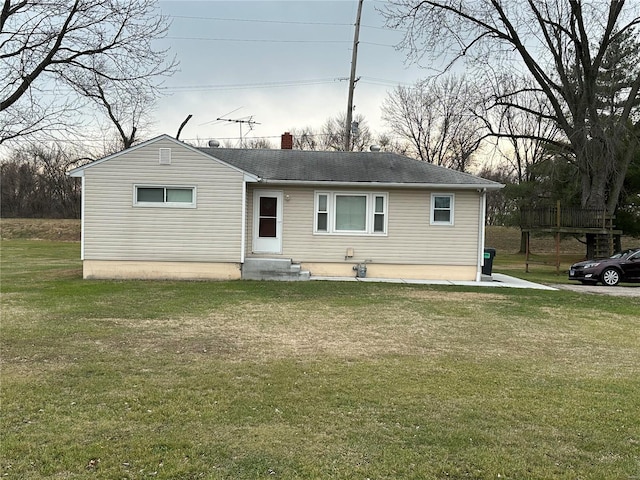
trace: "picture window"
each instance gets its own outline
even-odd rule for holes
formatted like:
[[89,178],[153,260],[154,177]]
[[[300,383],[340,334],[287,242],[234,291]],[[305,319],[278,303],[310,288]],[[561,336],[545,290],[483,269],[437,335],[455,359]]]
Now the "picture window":
[[340,234],[386,234],[387,228],[387,193],[316,192],[315,203],[315,216],[314,233]]

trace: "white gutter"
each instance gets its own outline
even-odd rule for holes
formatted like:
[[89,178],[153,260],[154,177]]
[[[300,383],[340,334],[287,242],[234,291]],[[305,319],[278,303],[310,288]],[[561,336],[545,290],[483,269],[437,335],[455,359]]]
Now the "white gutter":
[[486,189],[480,190],[479,215],[478,244],[478,257],[476,279],[477,283],[481,281],[482,269],[484,262],[485,235],[486,213]]
[[418,188],[441,189],[476,190],[498,190],[504,188],[504,184],[449,184],[427,183],[405,183],[391,182],[387,183],[381,182],[347,182],[325,181],[278,180],[273,180],[261,178],[259,183],[270,184],[286,184],[311,186],[315,185],[326,186],[351,187],[374,187],[378,188],[383,187]]

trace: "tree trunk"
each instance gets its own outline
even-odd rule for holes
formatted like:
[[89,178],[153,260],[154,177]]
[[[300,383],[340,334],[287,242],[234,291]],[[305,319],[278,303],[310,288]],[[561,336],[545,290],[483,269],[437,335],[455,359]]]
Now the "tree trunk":
[[582,188],[581,207],[589,209],[605,210],[607,202],[606,192],[607,186],[607,180],[605,172],[600,174],[593,172],[583,172],[582,177]]
[[520,248],[518,253],[522,254],[526,254],[527,242],[527,233],[521,230],[520,241]]

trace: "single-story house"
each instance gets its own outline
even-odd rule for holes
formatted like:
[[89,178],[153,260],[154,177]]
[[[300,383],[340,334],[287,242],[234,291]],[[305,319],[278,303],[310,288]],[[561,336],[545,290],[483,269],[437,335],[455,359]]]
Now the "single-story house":
[[333,277],[362,276],[384,278],[461,280],[480,281],[484,255],[486,191],[502,188],[502,184],[391,153],[379,152],[300,151],[291,149],[291,136],[285,132],[282,149],[195,148],[165,134],[68,172],[70,176],[82,178],[82,229],[81,252],[84,278],[224,279],[257,278],[305,279],[311,276]]

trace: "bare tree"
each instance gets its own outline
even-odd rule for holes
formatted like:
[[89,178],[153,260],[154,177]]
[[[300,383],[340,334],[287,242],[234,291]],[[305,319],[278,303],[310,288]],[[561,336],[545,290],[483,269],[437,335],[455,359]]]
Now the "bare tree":
[[[640,4],[623,0],[585,2],[577,0],[512,0],[508,2],[496,0],[392,0],[385,12],[388,25],[406,29],[403,45],[413,59],[428,57],[434,62],[443,62],[450,65],[462,59],[480,75],[499,70],[520,72],[535,84],[535,90],[544,94],[553,112],[544,116],[556,122],[567,140],[556,144],[558,148],[569,148],[579,170],[582,184],[582,205],[586,207],[605,208],[612,214],[615,209],[629,163],[638,147],[638,141],[632,125],[636,120],[640,76],[636,66],[616,88],[616,115],[606,115],[599,99],[599,83],[606,75],[606,56],[626,38],[633,38],[640,20],[638,15]],[[522,94],[532,90],[525,85],[502,95],[496,102],[513,109],[527,111],[529,107],[521,102]]]
[[273,144],[268,139],[259,137],[255,138],[246,139],[244,148],[253,149],[273,149]]
[[491,91],[487,94],[488,102],[485,113],[478,112],[478,116],[484,120],[490,135],[496,139],[496,151],[502,161],[509,165],[514,174],[513,179],[517,184],[535,180],[534,166],[543,160],[549,144],[560,142],[563,138],[556,123],[549,119],[553,112],[545,96],[533,88],[529,88],[522,92],[520,102],[524,109],[515,109],[496,103],[492,103],[492,99],[502,98],[505,92],[515,91],[520,80],[508,73],[503,75],[497,75],[488,87]]
[[[166,51],[155,48],[153,41],[166,36],[168,21],[158,12],[154,0],[23,0],[15,2],[4,0],[0,18],[0,70],[5,73],[0,85],[0,142],[26,135],[72,129],[80,116],[88,112],[82,109],[86,102],[84,95],[99,103],[118,128],[126,115],[117,110],[115,97],[128,91],[127,99],[147,100],[157,94],[158,78],[172,73],[177,65],[174,60],[166,60]],[[129,141],[136,137],[132,129],[119,128],[123,141]],[[135,115],[139,115],[140,107],[135,107]]]
[[106,138],[110,136],[109,132],[118,139],[111,153],[129,148],[139,139],[139,129],[145,124],[149,122],[149,109],[156,99],[156,95],[153,89],[146,88],[145,84],[134,80],[125,84],[109,82],[95,72],[89,72],[84,77],[75,79],[73,86],[78,93],[93,103],[104,115],[108,121]]
[[[344,150],[346,139],[345,125],[346,123],[346,114],[341,114],[327,120],[323,126],[319,138],[319,146],[318,150]],[[355,129],[352,126],[350,145],[351,143],[351,151],[366,151],[374,141],[372,134],[363,115],[358,114],[353,117],[352,125],[356,125]]]
[[378,136],[377,140],[377,144],[383,152],[387,152],[394,153],[405,156],[411,156],[411,145],[404,139],[399,140],[391,135],[392,134],[384,133]]
[[318,150],[319,148],[318,134],[315,133],[311,127],[307,126],[299,129],[293,128],[289,130],[293,137],[293,148],[299,150]]
[[507,185],[508,188],[487,192],[486,215],[486,225],[514,225],[518,223],[519,219],[518,213],[519,204],[508,193],[509,186],[514,183],[515,177],[514,172],[505,165],[501,165],[493,168],[486,165],[477,173],[480,177]]
[[480,99],[463,77],[450,76],[438,77],[418,82],[414,87],[405,87],[399,86],[389,93],[383,104],[383,117],[391,131],[411,143],[413,155],[424,161],[462,171],[466,171],[472,162],[474,153],[478,150],[485,135],[483,124],[474,112],[474,106]]

